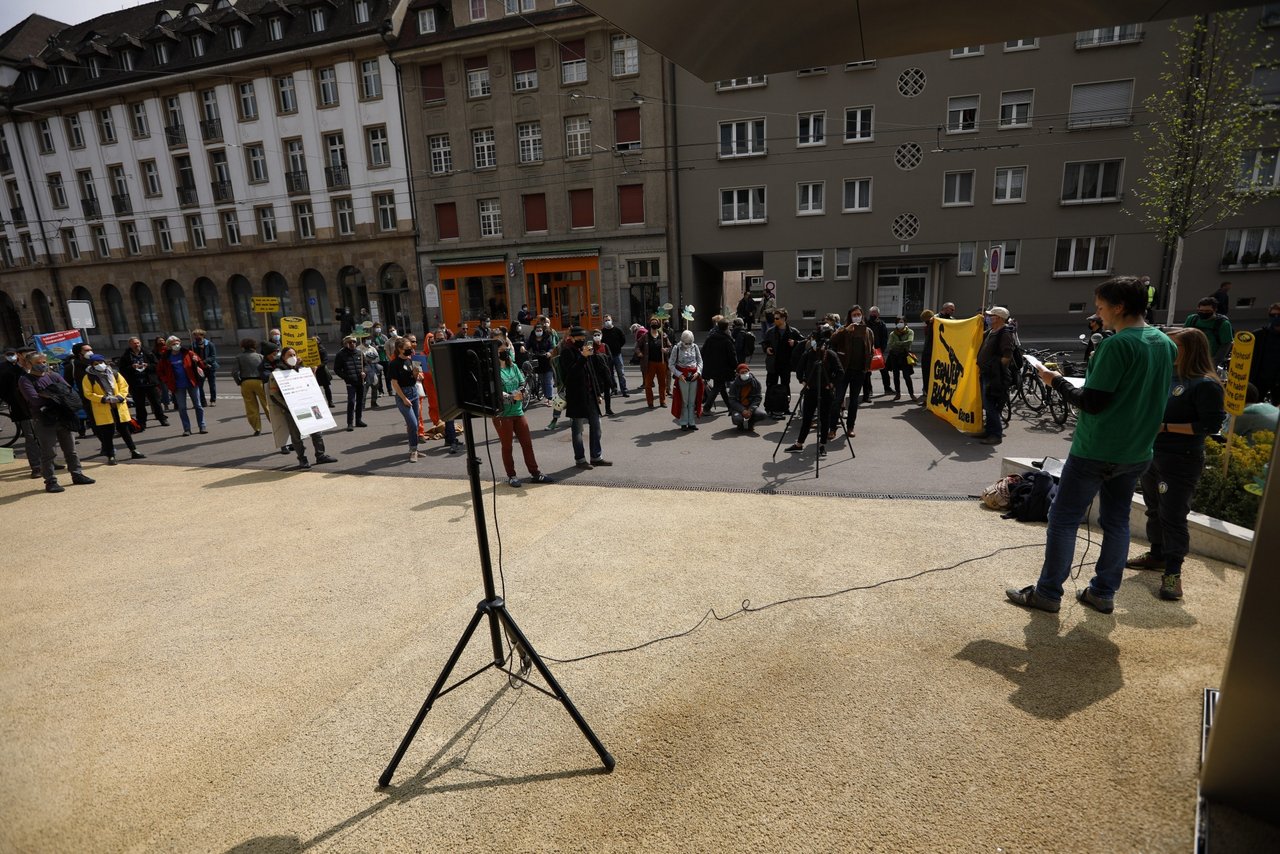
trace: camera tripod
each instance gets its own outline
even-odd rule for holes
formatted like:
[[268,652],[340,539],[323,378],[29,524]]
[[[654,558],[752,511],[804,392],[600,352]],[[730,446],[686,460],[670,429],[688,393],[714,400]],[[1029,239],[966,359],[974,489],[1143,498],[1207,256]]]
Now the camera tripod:
[[[827,419],[828,411],[824,411],[822,403],[822,392],[818,390],[818,401],[815,407],[815,413],[818,424],[817,430],[819,451],[815,456],[815,478],[820,478],[820,463],[825,454],[827,435]],[[813,392],[807,381],[802,384],[796,404],[792,409],[773,453],[773,460],[776,460],[777,454],[797,413],[801,410],[806,395]],[[827,375],[826,366],[827,348],[824,343],[816,352],[820,360],[818,372],[819,387],[824,386]],[[857,458],[852,445],[852,439],[846,434],[846,443],[852,460]],[[833,396],[831,406],[839,406]],[[837,412],[837,423],[839,417]]]
[[[434,703],[439,698],[491,668],[502,671],[514,679],[560,701],[571,718],[601,759],[606,773],[612,772],[616,761],[597,737],[561,687],[512,617],[503,599],[496,594],[488,542],[479,472],[480,461],[476,454],[471,413],[464,413],[464,429],[471,494],[485,595],[465,629],[417,715],[379,780],[380,787],[388,786],[396,769]],[[446,688],[445,684],[482,619],[487,617],[494,660]],[[521,659],[523,665],[519,673],[509,670],[502,644],[500,628],[506,631]],[[523,674],[528,672],[530,665],[537,670],[550,689],[545,689],[525,679]]]

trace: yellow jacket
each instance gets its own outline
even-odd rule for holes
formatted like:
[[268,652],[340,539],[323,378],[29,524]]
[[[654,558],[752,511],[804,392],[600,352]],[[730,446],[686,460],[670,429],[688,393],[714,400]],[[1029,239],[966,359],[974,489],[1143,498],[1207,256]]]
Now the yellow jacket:
[[[94,425],[109,426],[113,424],[112,405],[103,402],[107,394],[102,384],[87,372],[82,381],[82,395],[91,405]],[[125,401],[128,393],[127,383],[118,371],[113,371],[115,385],[113,395],[120,398],[120,403],[114,405],[119,423],[128,424],[131,418],[128,406]]]

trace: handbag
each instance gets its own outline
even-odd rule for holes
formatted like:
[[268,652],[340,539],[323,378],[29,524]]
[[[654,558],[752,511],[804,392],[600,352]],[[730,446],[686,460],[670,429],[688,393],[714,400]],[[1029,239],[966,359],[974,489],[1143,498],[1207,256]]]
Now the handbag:
[[919,363],[914,353],[907,353],[907,366],[913,367]]
[[875,347],[869,368],[870,371],[884,370],[886,366],[885,360],[881,349]]

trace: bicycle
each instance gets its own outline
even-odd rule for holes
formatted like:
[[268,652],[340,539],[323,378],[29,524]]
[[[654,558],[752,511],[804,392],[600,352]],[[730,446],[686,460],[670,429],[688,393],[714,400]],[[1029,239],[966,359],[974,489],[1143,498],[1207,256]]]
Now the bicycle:
[[527,408],[540,401],[545,400],[545,397],[536,359],[529,359],[520,366],[524,375],[525,391],[525,404]]
[[[1047,395],[1047,403],[1052,419],[1059,425],[1065,425],[1074,410],[1063,394],[1056,389],[1046,386]],[[1065,377],[1075,377],[1081,366],[1065,353],[1050,354],[1049,360],[1045,361],[1045,367],[1051,370],[1057,370]]]

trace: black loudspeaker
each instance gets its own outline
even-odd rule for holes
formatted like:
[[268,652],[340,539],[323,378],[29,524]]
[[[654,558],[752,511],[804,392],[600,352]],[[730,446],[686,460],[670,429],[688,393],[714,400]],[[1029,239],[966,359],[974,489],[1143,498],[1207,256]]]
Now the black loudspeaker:
[[464,412],[480,416],[500,415],[504,407],[503,393],[498,356],[499,342],[493,339],[457,339],[432,342],[430,354],[441,419],[449,420]]

